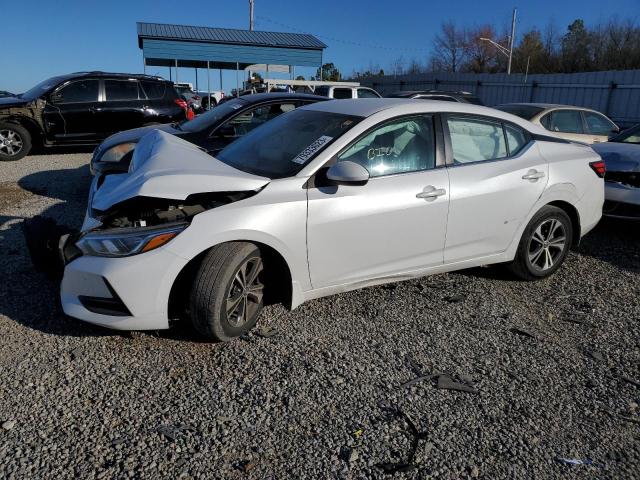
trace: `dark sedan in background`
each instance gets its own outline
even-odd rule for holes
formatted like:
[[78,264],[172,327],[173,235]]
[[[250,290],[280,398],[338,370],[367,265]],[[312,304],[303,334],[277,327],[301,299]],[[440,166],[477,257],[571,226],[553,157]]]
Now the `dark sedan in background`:
[[18,160],[28,154],[35,143],[45,146],[64,145],[89,145],[96,144],[115,132],[145,125],[180,121],[186,118],[186,102],[178,96],[172,83],[159,77],[135,74],[95,72],[79,72],[47,79],[24,93],[17,96],[0,98],[0,160]]
[[592,145],[592,148],[602,157],[606,164],[605,185],[605,197],[604,214],[609,216],[630,219],[640,219],[640,125],[637,125],[609,139],[610,141]]
[[136,143],[147,133],[155,128],[180,137],[201,147],[211,153],[215,153],[258,126],[281,114],[307,104],[329,100],[325,97],[307,94],[285,93],[264,93],[244,96],[228,100],[191,120],[185,122],[139,128],[121,132],[106,139],[94,152],[91,162],[91,173],[127,172]]

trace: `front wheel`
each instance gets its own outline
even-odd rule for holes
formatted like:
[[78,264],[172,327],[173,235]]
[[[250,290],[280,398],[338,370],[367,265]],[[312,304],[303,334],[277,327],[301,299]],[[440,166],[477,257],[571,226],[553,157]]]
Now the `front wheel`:
[[535,214],[525,229],[519,244],[515,259],[506,267],[517,276],[525,280],[535,280],[548,277],[558,269],[564,261],[570,248],[573,232],[571,220],[564,210],[559,208],[547,205]]
[[228,341],[243,334],[254,326],[262,310],[264,293],[263,276],[263,261],[259,249],[253,244],[242,242],[230,242],[212,248],[204,258],[193,283],[190,301],[190,313],[192,324],[199,333],[213,340]]
[[31,137],[28,131],[20,125],[11,123],[0,123],[0,161],[12,161],[19,160],[26,156],[31,149]]

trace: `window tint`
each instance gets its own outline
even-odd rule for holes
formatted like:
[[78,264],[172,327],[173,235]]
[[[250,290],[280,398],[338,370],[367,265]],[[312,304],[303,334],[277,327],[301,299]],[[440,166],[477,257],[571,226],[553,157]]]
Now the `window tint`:
[[509,155],[512,156],[517,155],[528,142],[527,134],[521,129],[511,125],[505,124],[505,131],[507,139],[509,150]]
[[353,161],[360,164],[366,168],[372,177],[430,169],[435,167],[435,147],[433,121],[431,115],[398,120],[384,125],[367,134],[338,156],[338,161]]
[[142,81],[142,87],[148,99],[158,99],[164,97],[165,93],[166,84],[162,82]]
[[282,114],[295,109],[295,103],[287,102],[289,103],[277,103],[259,106],[235,117],[226,122],[221,128],[221,130],[227,130],[226,135],[237,137],[243,136],[255,128],[272,119]]
[[130,100],[138,100],[138,82],[129,80],[105,80],[105,96],[107,101]]
[[373,91],[365,88],[358,88],[357,91],[357,97],[360,98],[380,98]]
[[94,102],[98,100],[99,80],[84,80],[74,82],[64,87],[56,93],[59,98],[58,103],[65,103]]
[[507,151],[504,133],[501,123],[487,120],[458,117],[448,117],[447,121],[452,145],[454,164],[461,164],[505,158],[507,155]]
[[343,88],[334,88],[333,93],[333,98],[336,99],[348,99],[352,98],[352,91],[351,89]]
[[545,128],[555,132],[572,133],[584,133],[580,112],[575,110],[558,110],[550,113],[550,121],[548,124],[544,124]]
[[624,131],[620,134],[611,140],[615,142],[634,143],[640,143],[640,126],[637,126]]
[[596,113],[590,112],[583,112],[589,130],[592,134],[596,135],[600,135],[607,136],[611,135],[616,127],[615,125],[602,115]]

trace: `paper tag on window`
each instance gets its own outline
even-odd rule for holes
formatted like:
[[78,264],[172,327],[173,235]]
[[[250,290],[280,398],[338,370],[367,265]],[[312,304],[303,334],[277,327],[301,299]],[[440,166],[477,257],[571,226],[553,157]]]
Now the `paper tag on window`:
[[320,148],[333,139],[333,137],[327,136],[321,136],[291,160],[295,163],[303,164],[317,152]]

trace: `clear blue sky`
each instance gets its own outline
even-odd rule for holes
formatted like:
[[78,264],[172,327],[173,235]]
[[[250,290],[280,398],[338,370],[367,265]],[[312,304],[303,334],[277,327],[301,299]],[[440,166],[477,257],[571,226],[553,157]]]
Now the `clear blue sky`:
[[[386,68],[401,54],[407,61],[414,57],[423,62],[427,59],[434,35],[443,21],[452,20],[461,25],[492,23],[500,29],[509,25],[512,7],[518,8],[519,21],[518,32],[533,27],[543,28],[551,19],[562,31],[574,18],[582,18],[589,24],[605,21],[614,13],[620,18],[638,19],[640,15],[640,0],[521,0],[514,2],[494,0],[454,0],[450,2],[421,0],[382,1],[348,0],[324,0],[317,2],[306,0],[255,0],[256,30],[299,31],[315,34],[330,47],[325,51],[324,59],[335,63],[344,74],[367,67],[371,62]],[[183,2],[160,0],[90,0],[18,1],[0,0],[0,11],[4,12],[1,31],[0,90],[22,92],[44,78],[58,74],[83,70],[101,70],[133,73],[142,71],[142,57],[137,45],[135,21],[188,24],[232,28],[248,28],[248,0],[224,0]],[[224,77],[223,86],[226,91],[235,86],[235,73],[229,72]],[[193,69],[181,69],[180,81],[194,81]],[[148,71],[168,78],[168,69],[157,67]],[[299,69],[295,72],[307,76],[314,73],[313,69]],[[218,76],[212,76],[213,85],[218,88]],[[201,70],[200,80],[204,86],[205,72]]]

